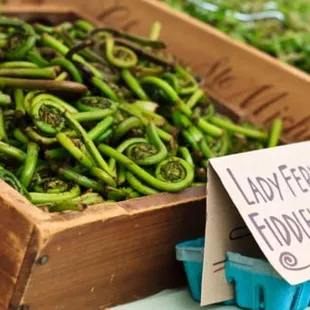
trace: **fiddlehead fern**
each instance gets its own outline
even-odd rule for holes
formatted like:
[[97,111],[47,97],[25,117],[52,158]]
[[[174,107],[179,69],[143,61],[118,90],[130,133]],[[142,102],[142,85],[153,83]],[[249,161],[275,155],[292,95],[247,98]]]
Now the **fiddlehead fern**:
[[129,68],[133,67],[137,64],[138,60],[137,56],[131,49],[121,46],[119,46],[115,45],[115,40],[111,37],[107,37],[106,42],[106,57],[111,64],[119,68]]
[[52,168],[59,176],[64,178],[69,181],[72,182],[72,181],[88,189],[92,189],[99,193],[105,194],[104,193],[104,187],[102,184],[95,180],[93,180],[88,177],[84,175],[82,175],[73,170],[72,168],[67,165],[61,164],[63,165],[52,164]]
[[43,180],[41,184],[34,187],[35,192],[29,192],[30,199],[32,203],[37,204],[43,204],[54,203],[63,201],[71,199],[80,196],[80,189],[79,185],[75,184],[69,184],[59,179],[55,178],[47,178],[49,179]]
[[97,28],[92,30],[91,30],[88,35],[89,38],[96,39],[107,37],[112,35],[113,36],[118,38],[122,38],[132,42],[134,42],[142,46],[145,46],[157,49],[165,48],[167,46],[164,42],[156,40],[149,39],[144,37],[140,37],[135,35],[132,35],[126,32],[119,30],[111,28]]
[[14,27],[14,32],[10,33],[5,48],[5,55],[8,60],[20,60],[24,59],[26,54],[33,48],[36,42],[36,35],[34,29],[28,24],[18,19],[7,18],[2,16],[0,19],[0,27],[4,27],[9,28]]
[[148,142],[134,144],[130,146],[127,150],[127,154],[136,164],[144,166],[157,164],[167,157],[167,149],[165,145],[161,140],[156,131],[156,127],[155,127],[154,123],[150,123],[150,124],[146,126],[146,131]]
[[0,179],[2,180],[13,188],[21,194],[27,198],[29,198],[28,192],[15,175],[1,166],[0,167]]
[[[193,182],[194,178],[194,171],[192,166],[182,159],[178,158],[174,158],[165,160],[164,162],[169,167],[174,168],[172,172],[167,171],[166,167],[163,162],[159,164],[158,168],[156,170],[158,175],[160,179],[152,175],[142,168],[129,158],[116,150],[104,144],[100,144],[98,148],[102,153],[115,159],[115,160],[123,165],[130,171],[140,179],[144,181],[145,183],[158,190],[169,192],[177,192],[182,190],[189,186]],[[177,178],[177,176],[183,177],[185,178]],[[176,165],[180,165],[179,169]],[[170,183],[170,179],[174,181]]]
[[95,193],[84,193],[86,194],[69,199],[56,203],[50,204],[50,203],[47,205],[50,212],[61,212],[69,210],[74,211],[83,211],[83,208],[84,210],[86,206],[103,203],[105,201],[104,200],[99,194]]
[[187,184],[188,182],[192,182],[193,178],[193,169],[191,165],[190,165],[184,160],[180,158],[174,157],[170,157],[165,160],[159,163],[157,167],[156,168],[155,174],[157,179],[162,181],[165,182],[175,183],[180,185],[181,184]]
[[201,81],[164,49],[166,45],[159,41],[160,23],[155,23],[149,38],[143,38],[110,28],[96,28],[83,20],[73,23],[66,22],[56,26],[37,25],[31,29],[24,23],[13,19],[4,21],[0,16],[0,58],[4,60],[0,65],[0,118],[0,161],[4,168],[18,178],[8,182],[29,197],[32,202],[48,211],[83,210],[86,204],[100,203],[104,201],[116,201],[164,192],[178,192],[190,186],[198,186],[207,181],[207,171],[210,158],[249,150],[275,146],[279,141],[282,124],[279,120],[272,123],[270,133],[249,124],[238,124],[218,113],[201,87]]

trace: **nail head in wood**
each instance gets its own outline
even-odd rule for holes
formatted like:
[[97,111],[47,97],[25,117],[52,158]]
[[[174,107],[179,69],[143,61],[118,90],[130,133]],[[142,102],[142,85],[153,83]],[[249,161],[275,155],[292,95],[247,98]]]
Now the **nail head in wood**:
[[[48,255],[43,255],[43,256],[39,258],[38,263],[40,265],[45,265],[48,261],[49,257],[48,259]],[[23,308],[22,310],[24,310]]]

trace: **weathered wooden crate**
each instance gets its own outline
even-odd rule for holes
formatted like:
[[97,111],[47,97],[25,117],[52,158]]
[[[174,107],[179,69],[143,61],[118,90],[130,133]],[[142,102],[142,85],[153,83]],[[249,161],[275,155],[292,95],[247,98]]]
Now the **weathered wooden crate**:
[[[0,309],[39,310],[59,309],[80,310],[105,309],[117,304],[124,303],[150,295],[163,289],[185,284],[185,280],[181,266],[176,263],[174,248],[176,243],[203,235],[205,218],[205,188],[191,188],[177,195],[163,194],[117,203],[113,203],[91,207],[83,212],[67,212],[63,214],[48,214],[35,207],[6,184],[0,181]],[[83,17],[89,19],[80,12],[69,8],[59,8],[53,7],[12,7],[4,8],[4,14],[19,17],[27,21],[38,20],[56,23]]]
[[[0,186],[0,309],[38,310],[61,309],[75,310],[103,309],[147,296],[165,288],[174,287],[185,283],[181,266],[175,262],[174,245],[180,241],[204,235],[205,209],[205,188],[191,188],[179,194],[161,194],[118,203],[93,206],[81,213],[48,214],[38,209],[1,181]],[[60,1],[54,0],[60,4],[50,7],[38,5],[34,6],[2,7],[5,14],[18,16],[26,20],[45,19],[55,23],[80,17],[90,19],[81,12],[97,11],[96,20],[100,19],[107,25],[127,29],[140,34],[147,34],[153,20],[160,20],[163,25],[162,38],[179,58],[192,65],[193,69],[204,77],[209,94],[237,114],[267,127],[274,116],[283,116],[286,142],[308,139],[310,135],[310,107],[307,94],[310,83],[310,78],[256,51],[233,42],[224,35],[209,27],[153,1],[142,0],[96,1],[70,1],[80,6],[79,10],[63,7]]]

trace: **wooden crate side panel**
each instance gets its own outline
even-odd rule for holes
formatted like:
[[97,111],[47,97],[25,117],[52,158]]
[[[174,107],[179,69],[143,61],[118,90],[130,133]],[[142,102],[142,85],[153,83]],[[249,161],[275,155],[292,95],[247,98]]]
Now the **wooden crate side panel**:
[[40,263],[38,256],[40,252],[40,248],[46,240],[42,239],[42,233],[35,227],[32,232],[31,238],[28,244],[24,259],[19,273],[18,280],[15,286],[13,295],[11,299],[10,304],[9,310],[19,310],[21,305],[21,301],[23,296],[29,280],[31,276],[31,273],[36,264]]
[[124,216],[106,221],[98,221],[59,232],[51,238],[49,242],[39,256],[45,255],[49,257],[47,264],[40,266],[36,265],[34,269],[22,303],[30,306],[32,310],[45,310],[64,309],[68,310],[89,309],[102,309],[148,296],[163,289],[180,285],[185,283],[181,264],[176,264],[174,248],[178,242],[204,235],[205,213],[205,202],[203,198],[200,202],[193,204],[188,203],[168,208],[157,209],[147,212]]
[[2,181],[0,181],[1,194],[0,197],[0,309],[7,309],[14,291],[25,256],[29,244],[31,239],[34,228],[34,222],[27,215],[20,212],[20,208],[27,208],[32,205]]

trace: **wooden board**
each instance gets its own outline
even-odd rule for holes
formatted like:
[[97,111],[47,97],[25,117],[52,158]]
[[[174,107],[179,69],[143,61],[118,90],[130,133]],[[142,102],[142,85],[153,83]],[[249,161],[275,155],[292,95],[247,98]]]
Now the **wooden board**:
[[20,195],[4,182],[0,181],[1,194],[0,197],[0,212],[1,216],[0,223],[0,309],[6,309],[10,303],[13,293],[16,289],[22,267],[24,266],[25,257],[34,235],[36,222],[45,219],[45,215],[34,208],[25,198]]
[[41,251],[41,255],[48,255],[48,262],[44,265],[36,265],[31,275],[30,280],[21,303],[31,306],[31,310],[78,309],[105,309],[112,306],[148,296],[163,289],[177,287],[185,283],[181,266],[175,262],[175,244],[185,239],[197,238],[203,234],[204,226],[204,216],[205,205],[202,199],[198,205],[183,204],[168,208],[163,208],[120,216],[103,221],[99,219],[87,224],[75,226],[52,235],[49,241]]

